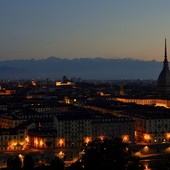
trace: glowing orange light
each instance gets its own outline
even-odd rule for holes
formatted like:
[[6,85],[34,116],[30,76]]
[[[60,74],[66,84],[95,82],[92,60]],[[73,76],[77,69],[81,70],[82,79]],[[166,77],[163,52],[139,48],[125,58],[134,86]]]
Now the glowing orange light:
[[169,141],[170,137],[170,133],[166,133],[166,137]]
[[12,145],[15,146],[17,145],[17,142],[12,142]]
[[65,154],[63,154],[65,153],[61,151],[57,154],[60,159],[63,159]]
[[19,154],[18,157],[20,158],[22,166],[23,166],[24,162],[24,156],[21,154]]
[[59,142],[62,146],[63,143],[63,140],[61,138]]
[[91,140],[91,137],[85,137],[84,140],[84,141],[87,145]]
[[58,143],[60,147],[64,146],[65,142],[63,138],[60,138],[58,142]]
[[104,136],[99,136],[100,140],[103,141],[104,140]]
[[25,143],[22,141],[20,141],[20,145],[23,145]]
[[42,146],[43,145],[43,141],[42,140],[39,142],[40,146]]
[[65,97],[65,100],[66,104],[71,104],[71,102],[69,98],[67,97]]
[[36,86],[36,82],[34,80],[31,82],[33,86]]
[[144,152],[147,153],[149,152],[149,147],[147,146],[146,145],[143,149]]
[[26,136],[25,140],[28,144],[29,141],[29,138],[27,137]]
[[129,142],[129,136],[127,135],[123,135],[122,138],[123,142],[125,143]]
[[38,144],[38,140],[36,138],[34,142],[37,146]]
[[151,141],[151,138],[149,134],[144,134],[144,139],[147,143],[150,139]]
[[150,170],[150,168],[148,168],[148,164],[146,164],[144,165],[145,169],[143,170]]

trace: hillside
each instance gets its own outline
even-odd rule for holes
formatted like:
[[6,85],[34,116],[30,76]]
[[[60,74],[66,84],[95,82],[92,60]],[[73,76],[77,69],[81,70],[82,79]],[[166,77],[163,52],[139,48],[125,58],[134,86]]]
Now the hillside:
[[39,60],[32,59],[28,60],[20,60],[0,61],[0,79],[40,79],[49,78],[60,79],[64,75],[71,77],[80,77],[83,79],[98,79],[102,80],[111,79],[111,80],[118,79],[157,79],[158,76],[162,68],[162,63],[155,61],[145,61],[129,59],[115,59],[93,58],[95,59],[86,58],[72,59],[72,60],[53,57],[48,57],[50,58]]

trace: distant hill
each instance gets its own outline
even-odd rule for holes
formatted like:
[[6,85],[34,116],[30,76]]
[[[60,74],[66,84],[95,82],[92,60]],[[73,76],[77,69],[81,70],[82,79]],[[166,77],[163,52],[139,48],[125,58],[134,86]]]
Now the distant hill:
[[163,63],[155,61],[145,61],[129,59],[115,59],[93,58],[94,59],[89,58],[71,59],[73,60],[67,59],[63,59],[54,57],[50,57],[46,59],[37,60],[33,59],[27,60],[20,60],[0,61],[0,79],[41,79],[48,78],[61,79],[64,74],[68,77],[80,77],[83,79],[97,79],[102,80],[102,79],[106,80],[107,79],[111,80],[118,79],[157,79],[160,72],[161,72]]

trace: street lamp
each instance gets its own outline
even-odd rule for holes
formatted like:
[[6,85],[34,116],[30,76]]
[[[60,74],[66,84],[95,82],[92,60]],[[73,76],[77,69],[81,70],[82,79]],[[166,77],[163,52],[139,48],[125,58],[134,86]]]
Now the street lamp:
[[57,155],[60,159],[63,159],[65,155],[64,152],[60,151]]
[[147,142],[149,142],[151,139],[150,135],[148,134],[144,134],[144,140]]

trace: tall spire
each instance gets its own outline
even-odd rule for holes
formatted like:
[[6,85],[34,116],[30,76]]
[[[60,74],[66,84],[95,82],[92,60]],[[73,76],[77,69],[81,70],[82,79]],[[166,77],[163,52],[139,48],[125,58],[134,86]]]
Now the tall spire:
[[164,60],[163,64],[164,62],[164,68],[168,68],[168,64],[167,55],[167,51],[166,38],[165,41],[165,49]]

